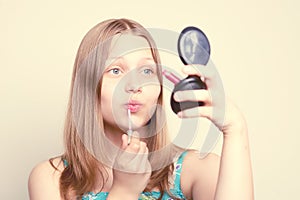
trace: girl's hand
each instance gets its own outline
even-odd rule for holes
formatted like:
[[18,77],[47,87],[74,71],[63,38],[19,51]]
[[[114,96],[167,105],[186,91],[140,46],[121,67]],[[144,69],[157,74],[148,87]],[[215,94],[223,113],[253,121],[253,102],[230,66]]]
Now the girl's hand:
[[142,141],[137,137],[134,137],[138,134],[135,131],[132,137],[129,145],[127,141],[128,136],[125,134],[122,135],[122,143],[121,150],[119,154],[116,158],[114,165],[113,174],[113,185],[110,193],[115,192],[122,195],[122,199],[126,199],[124,195],[131,195],[131,197],[137,199],[139,195],[144,189],[147,185],[151,174],[151,167],[148,158],[148,149],[146,143]]
[[242,114],[239,110],[229,99],[225,97],[224,91],[221,79],[217,71],[213,66],[193,65],[187,65],[183,67],[183,72],[187,75],[196,75],[200,77],[204,81],[207,86],[207,90],[195,90],[177,91],[174,96],[175,100],[179,102],[188,101],[200,101],[204,102],[204,106],[201,106],[189,109],[184,110],[178,113],[178,116],[183,118],[196,117],[204,117],[210,120],[222,131],[224,135],[228,134],[231,132],[237,132],[236,129],[241,129],[245,128],[245,121]]
[[[211,174],[209,175],[201,176],[196,176],[192,186],[193,190],[193,199],[197,198],[198,194],[211,199],[242,199],[253,200],[254,198],[252,173],[249,146],[247,137],[248,133],[245,120],[238,108],[225,96],[221,79],[218,74],[214,66],[200,66],[202,65],[193,66],[189,65],[184,67],[183,72],[188,75],[196,75],[200,76],[207,86],[207,90],[179,91],[174,95],[175,100],[180,101],[200,101],[204,102],[204,106],[197,107],[185,110],[177,114],[181,117],[204,117],[212,121],[223,133],[223,139],[222,152],[220,161],[209,161],[214,163],[207,164],[203,174]],[[200,168],[196,165],[195,171]],[[203,181],[208,184],[202,185]],[[215,169],[213,175],[212,169]],[[206,158],[205,162],[209,162]]]

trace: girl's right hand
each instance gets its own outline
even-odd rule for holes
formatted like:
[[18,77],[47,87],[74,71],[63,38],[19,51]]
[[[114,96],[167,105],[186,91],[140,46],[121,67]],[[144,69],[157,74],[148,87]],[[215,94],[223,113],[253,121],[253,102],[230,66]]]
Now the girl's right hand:
[[113,193],[118,196],[121,194],[122,199],[125,199],[125,196],[129,194],[128,199],[133,198],[137,199],[139,195],[145,188],[150,178],[151,172],[151,167],[150,163],[148,159],[148,151],[147,144],[139,139],[138,137],[134,137],[138,134],[135,131],[132,137],[130,145],[127,142],[128,136],[125,134],[122,135],[122,144],[120,152],[116,158],[114,165],[113,174],[113,184],[110,193],[109,197],[112,197]]

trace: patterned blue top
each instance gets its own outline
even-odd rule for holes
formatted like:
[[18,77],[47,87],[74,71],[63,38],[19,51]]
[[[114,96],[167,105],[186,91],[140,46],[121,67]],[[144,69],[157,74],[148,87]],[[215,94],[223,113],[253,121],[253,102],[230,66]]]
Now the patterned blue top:
[[[183,160],[187,153],[186,151],[181,154],[176,163],[173,175],[175,178],[174,183],[174,187],[170,189],[170,192],[175,196],[181,199],[186,200],[185,196],[182,192],[180,184],[180,180]],[[82,200],[106,200],[109,193],[107,192],[101,192],[97,193],[89,192],[82,196]],[[160,194],[160,192],[154,191],[150,192],[145,192],[141,193],[138,199],[139,200],[154,200],[159,198]],[[162,199],[163,200],[172,200],[172,199],[168,194],[167,192],[164,192]],[[68,164],[66,160],[64,160],[64,161],[65,166],[69,165]]]

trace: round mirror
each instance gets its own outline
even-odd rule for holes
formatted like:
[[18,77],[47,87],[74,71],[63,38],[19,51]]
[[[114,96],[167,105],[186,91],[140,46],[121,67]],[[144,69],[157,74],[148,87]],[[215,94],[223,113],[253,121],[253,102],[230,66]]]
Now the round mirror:
[[183,63],[187,65],[188,64],[199,64],[206,65],[209,59],[210,53],[210,45],[208,39],[204,33],[198,28],[196,27],[191,26],[184,28],[181,33],[178,40],[178,50],[179,56]]

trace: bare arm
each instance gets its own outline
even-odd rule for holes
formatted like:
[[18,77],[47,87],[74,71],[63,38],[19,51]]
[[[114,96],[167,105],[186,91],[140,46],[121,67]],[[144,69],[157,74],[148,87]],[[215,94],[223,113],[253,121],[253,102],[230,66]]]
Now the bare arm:
[[228,199],[233,200],[237,200],[241,199],[246,200],[254,200],[253,187],[252,173],[251,164],[250,153],[248,141],[248,134],[246,124],[241,117],[238,119],[242,122],[237,126],[233,126],[223,132],[223,145],[221,159],[219,177],[215,198],[217,200],[224,200]]
[[194,152],[190,152],[184,161],[182,176],[182,183],[181,183],[183,191],[188,199],[201,200],[228,200],[226,199],[235,200],[252,200],[254,199],[251,167],[248,144],[247,135],[243,135],[242,130],[239,136],[230,138],[224,135],[223,147],[221,157],[210,153],[204,158],[200,159],[198,153]]
[[[197,70],[192,66],[185,66],[183,72],[189,75],[197,75],[203,77],[207,86],[208,90],[179,91],[175,98],[179,101],[185,101],[189,100],[196,101],[201,101],[206,104],[203,106],[185,110],[179,113],[179,117],[203,117],[208,119],[217,126],[223,135],[223,145],[220,163],[211,159],[205,159],[202,163],[203,165],[200,170],[198,166],[198,172],[193,172],[198,175],[193,176],[192,195],[193,199],[202,200],[202,199],[229,200],[253,200],[254,198],[252,174],[248,137],[247,125],[243,116],[239,110],[230,100],[226,98],[223,90],[222,83],[214,68],[210,68],[203,66],[197,66]],[[205,174],[211,174],[211,177],[210,177]],[[204,182],[208,183],[205,185],[202,183]],[[214,174],[218,174],[217,178]]]

